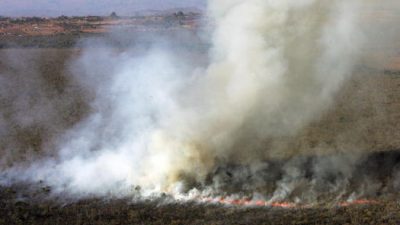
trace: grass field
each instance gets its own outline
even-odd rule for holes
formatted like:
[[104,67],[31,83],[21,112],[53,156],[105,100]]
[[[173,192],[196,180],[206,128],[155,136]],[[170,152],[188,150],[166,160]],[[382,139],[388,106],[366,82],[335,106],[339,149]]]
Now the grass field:
[[[396,200],[390,199],[392,195],[383,197],[379,204],[324,207],[319,205],[307,208],[288,209],[264,207],[228,207],[220,205],[185,203],[164,204],[159,201],[134,202],[130,199],[103,199],[91,198],[67,203],[49,195],[49,189],[40,185],[29,186],[14,186],[0,188],[0,224],[178,224],[400,224],[399,206]],[[75,81],[68,68],[69,62],[81,54],[83,49],[71,49],[47,48],[31,49],[0,49],[0,75],[9,82],[2,83],[3,92],[0,96],[1,111],[9,132],[1,133],[1,167],[7,167],[16,163],[54,154],[51,150],[52,140],[86,116],[90,110],[89,104],[93,96]],[[372,152],[390,151],[395,152],[400,149],[400,76],[395,62],[384,68],[371,68],[363,64],[341,90],[334,106],[300,133],[296,138],[275,140],[279,145],[292,150],[292,155],[324,155],[345,153],[347,149],[356,149],[362,155],[367,155]],[[36,116],[28,119],[24,125],[12,117],[19,110],[28,110]],[[35,108],[35,104],[40,104],[43,100],[52,102],[52,109]],[[14,104],[21,98],[26,98],[28,104],[25,109]],[[51,117],[44,118],[40,117],[41,110],[49,110],[46,114]]]

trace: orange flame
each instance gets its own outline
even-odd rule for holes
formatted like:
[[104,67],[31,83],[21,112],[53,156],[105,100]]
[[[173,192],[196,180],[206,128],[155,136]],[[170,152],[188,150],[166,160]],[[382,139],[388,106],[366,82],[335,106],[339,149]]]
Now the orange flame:
[[354,205],[364,205],[379,204],[379,202],[374,200],[360,199],[359,200],[355,200],[339,203],[339,206],[344,207],[346,207]]
[[[199,201],[205,203],[218,204],[234,206],[250,206],[265,207],[284,208],[288,209],[302,207],[306,208],[308,206],[289,202],[270,202],[263,200],[254,200],[243,198],[244,199],[239,199],[219,197],[217,198],[205,197],[203,198],[199,198]],[[375,200],[359,199],[360,200],[347,201],[336,204],[340,207],[348,207],[354,205],[364,205],[379,204],[379,202]]]

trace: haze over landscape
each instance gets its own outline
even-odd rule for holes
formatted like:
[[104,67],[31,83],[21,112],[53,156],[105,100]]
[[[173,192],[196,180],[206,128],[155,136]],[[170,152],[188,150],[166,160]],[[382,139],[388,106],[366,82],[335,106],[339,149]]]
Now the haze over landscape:
[[206,4],[205,0],[188,0],[184,1],[170,0],[38,0],[34,1],[28,0],[2,0],[0,3],[0,16],[53,16],[66,15],[70,16],[81,15],[107,15],[113,11],[115,11],[121,15],[130,15],[138,11],[155,10],[164,10],[176,8],[195,8],[200,9],[204,8]]
[[400,26],[400,0],[111,0],[0,0],[0,216],[0,224],[110,224],[194,225],[259,224],[400,224]]

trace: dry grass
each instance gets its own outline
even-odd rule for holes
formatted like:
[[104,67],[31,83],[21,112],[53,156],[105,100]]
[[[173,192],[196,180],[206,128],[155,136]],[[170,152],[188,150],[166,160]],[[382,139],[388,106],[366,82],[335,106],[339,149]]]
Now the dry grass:
[[[300,209],[248,208],[225,207],[214,205],[178,204],[160,204],[156,201],[135,203],[128,199],[116,200],[89,199],[65,204],[55,200],[43,200],[48,198],[47,190],[38,188],[34,191],[24,191],[24,187],[3,188],[0,191],[0,224],[197,224],[341,224],[400,224],[399,204],[394,200],[375,205],[325,208],[319,207]],[[287,148],[296,149],[309,149],[310,154],[324,154],[351,149],[357,149],[363,152],[395,150],[400,149],[400,83],[400,76],[393,73],[386,73],[382,70],[360,69],[338,94],[335,105],[309,126],[295,139],[290,141]],[[90,97],[80,86],[71,79],[71,74],[64,68],[69,61],[81,54],[79,49],[9,49],[0,51],[0,74],[16,75],[22,72],[25,76],[29,76],[29,71],[20,71],[17,65],[7,63],[7,54],[23,58],[30,55],[33,63],[37,66],[36,71],[38,76],[46,85],[44,92],[53,99],[62,99],[71,93],[75,93],[67,106],[62,101],[56,106],[58,111],[57,124],[50,126],[38,124],[30,127],[11,126],[8,139],[1,142],[3,147],[0,151],[8,163],[22,160],[43,154],[42,148],[51,149],[50,140],[64,130],[72,126],[87,114]],[[15,154],[9,156],[6,146],[11,143],[18,143],[14,148]],[[0,101],[2,110],[6,112],[10,102]],[[386,67],[392,71],[397,71],[397,63],[392,67]]]

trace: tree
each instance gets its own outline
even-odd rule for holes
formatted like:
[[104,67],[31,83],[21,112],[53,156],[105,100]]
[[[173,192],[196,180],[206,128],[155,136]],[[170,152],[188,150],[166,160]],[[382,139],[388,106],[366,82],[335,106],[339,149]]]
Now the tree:
[[118,14],[117,16],[116,12],[112,12],[110,15],[111,18],[118,18]]
[[182,19],[186,16],[185,15],[182,11],[178,11],[180,12],[175,13],[175,17],[177,17],[178,19]]

